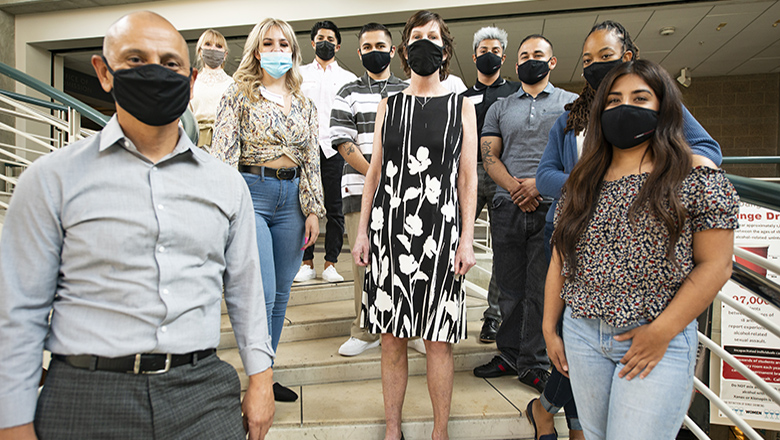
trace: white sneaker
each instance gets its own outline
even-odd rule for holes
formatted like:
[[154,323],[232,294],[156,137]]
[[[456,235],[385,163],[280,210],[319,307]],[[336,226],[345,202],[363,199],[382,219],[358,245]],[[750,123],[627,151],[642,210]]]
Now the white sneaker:
[[354,337],[350,337],[347,341],[340,346],[338,353],[343,356],[355,356],[361,354],[365,351],[369,349],[377,347],[380,343],[379,339],[373,342],[369,342],[363,341]]
[[417,338],[415,339],[410,339],[408,342],[408,347],[409,347],[420,353],[425,354],[426,354],[426,350],[423,339],[421,338]]
[[303,282],[311,280],[316,277],[316,273],[315,269],[310,266],[306,264],[302,264],[299,270],[294,279],[294,282]]
[[[344,278],[339,274],[334,266],[330,266],[324,270],[322,274],[322,279],[327,282],[333,283],[340,282],[344,281]],[[312,268],[312,274],[314,271]]]

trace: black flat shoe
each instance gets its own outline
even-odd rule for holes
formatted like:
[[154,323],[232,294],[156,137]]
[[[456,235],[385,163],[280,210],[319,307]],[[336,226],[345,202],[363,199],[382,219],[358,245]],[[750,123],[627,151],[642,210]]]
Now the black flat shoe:
[[554,434],[548,434],[538,437],[537,431],[537,427],[533,415],[533,402],[540,399],[533,399],[528,403],[526,410],[526,416],[528,420],[533,427],[534,431],[534,440],[558,440],[557,433],[557,429]]
[[495,356],[490,362],[484,365],[476,367],[473,372],[476,377],[485,378],[491,378],[509,375],[518,375],[515,369],[504,361],[500,356]]
[[284,402],[292,402],[297,401],[298,397],[297,393],[286,387],[282,385],[277,382],[273,384],[273,388],[274,396],[275,401]]
[[480,342],[485,343],[493,343],[496,341],[496,337],[499,326],[499,322],[496,320],[488,318],[485,318],[480,334],[479,338]]

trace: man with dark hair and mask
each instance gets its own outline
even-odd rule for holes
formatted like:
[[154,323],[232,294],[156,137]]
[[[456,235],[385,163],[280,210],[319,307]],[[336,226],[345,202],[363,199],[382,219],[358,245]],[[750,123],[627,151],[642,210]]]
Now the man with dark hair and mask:
[[501,294],[499,304],[503,321],[495,338],[500,354],[488,363],[473,370],[477,377],[495,377],[505,375],[518,375],[521,382],[541,392],[549,375],[550,362],[546,354],[542,328],[545,276],[547,271],[543,240],[546,213],[550,206],[550,200],[542,199],[535,185],[536,170],[547,143],[550,130],[566,104],[576,99],[577,95],[555,87],[549,81],[550,72],[557,64],[552,45],[543,35],[530,35],[521,42],[516,69],[522,87],[514,94],[492,105],[487,112],[481,134],[480,145],[484,168],[498,186],[493,200],[492,223],[494,259],[494,271]]
[[[315,23],[311,30],[311,44],[315,51],[315,60],[311,63],[300,67],[302,77],[301,92],[315,103],[318,114],[321,176],[326,214],[325,243],[325,261],[321,279],[327,282],[340,282],[345,279],[337,272],[335,264],[342,249],[344,230],[340,182],[344,164],[344,160],[331,142],[329,130],[330,114],[336,94],[343,85],[357,79],[355,75],[339,66],[334,57],[340,48],[341,36],[338,28],[333,22],[325,20]],[[302,265],[293,281],[304,282],[314,279],[316,275],[313,261],[314,253],[314,245],[304,250]]]
[[[469,98],[475,106],[478,133],[481,133],[487,112],[492,104],[516,92],[520,87],[520,82],[508,81],[501,77],[501,67],[506,59],[505,51],[508,42],[506,31],[495,27],[483,27],[476,32],[473,39],[474,53],[472,57],[477,69],[477,81],[475,85],[461,94]],[[483,324],[479,338],[482,343],[494,343],[500,323],[501,317],[498,301],[499,293],[495,273],[495,265],[488,289],[488,306],[483,315]],[[483,165],[481,154],[478,150],[478,189],[476,213],[478,217],[486,204],[492,221],[492,206],[496,185],[487,173]]]
[[[102,88],[113,94],[118,110],[101,132],[41,158],[22,174],[9,207],[0,246],[0,348],[6,357],[0,364],[0,439],[119,438],[197,438],[244,439],[246,425],[251,439],[262,439],[270,427],[274,412],[271,365],[274,355],[268,330],[255,234],[254,215],[249,190],[237,172],[195,146],[177,125],[188,104],[196,71],[191,68],[186,42],[169,22],[152,12],[136,12],[114,22],[105,36],[102,55],[91,58]],[[217,358],[222,288],[249,384],[243,403],[239,401],[241,388],[235,368]],[[37,394],[44,348],[53,353],[42,394]]]
[[[333,148],[337,149],[346,162],[341,180],[341,192],[347,235],[351,245],[356,240],[360,213],[363,188],[373,148],[374,126],[378,105],[382,99],[403,91],[409,84],[393,75],[390,69],[390,63],[396,52],[391,33],[384,25],[377,23],[369,23],[364,25],[358,35],[359,44],[358,54],[366,71],[360,78],[343,86],[336,95],[330,119],[330,135]],[[356,265],[353,260],[354,292],[356,318],[352,325],[349,339],[339,347],[339,353],[343,356],[354,356],[379,345],[379,335],[369,333],[360,323],[360,314],[365,268]]]

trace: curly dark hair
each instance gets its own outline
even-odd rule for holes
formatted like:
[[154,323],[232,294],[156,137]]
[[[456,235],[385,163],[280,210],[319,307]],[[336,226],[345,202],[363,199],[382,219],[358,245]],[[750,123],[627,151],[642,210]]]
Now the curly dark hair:
[[425,25],[434,20],[438,23],[443,44],[444,59],[439,71],[440,80],[446,79],[449,75],[449,65],[454,52],[453,47],[453,38],[446,23],[440,15],[434,12],[423,10],[418,12],[409,18],[402,32],[402,40],[398,46],[398,51],[404,71],[407,77],[411,77],[411,69],[408,64],[406,57],[406,51],[411,32],[415,28]]
[[[587,127],[591,104],[596,92],[587,82],[580,96],[573,102],[566,105],[564,109],[570,112],[569,114],[564,132],[573,131],[577,134]],[[606,20],[593,26],[585,40],[596,31],[606,30],[614,34],[622,43],[623,52],[631,52],[634,60],[639,58],[639,49],[633,42],[628,32],[622,24],[611,20]]]

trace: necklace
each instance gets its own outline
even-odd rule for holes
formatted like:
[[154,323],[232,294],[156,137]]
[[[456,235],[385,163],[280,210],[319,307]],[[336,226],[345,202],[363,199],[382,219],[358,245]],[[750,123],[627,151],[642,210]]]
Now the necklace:
[[420,97],[416,96],[414,96],[415,100],[419,103],[422,109],[424,109],[424,108],[428,102],[433,98],[429,96],[423,97],[423,100],[420,100]]
[[[385,97],[385,91],[387,87],[388,81],[386,80],[384,81],[376,81],[377,84],[381,82],[383,83],[382,87],[381,88],[378,93],[379,93],[381,97]],[[368,85],[370,93],[375,93],[372,89],[371,82],[369,79]]]

